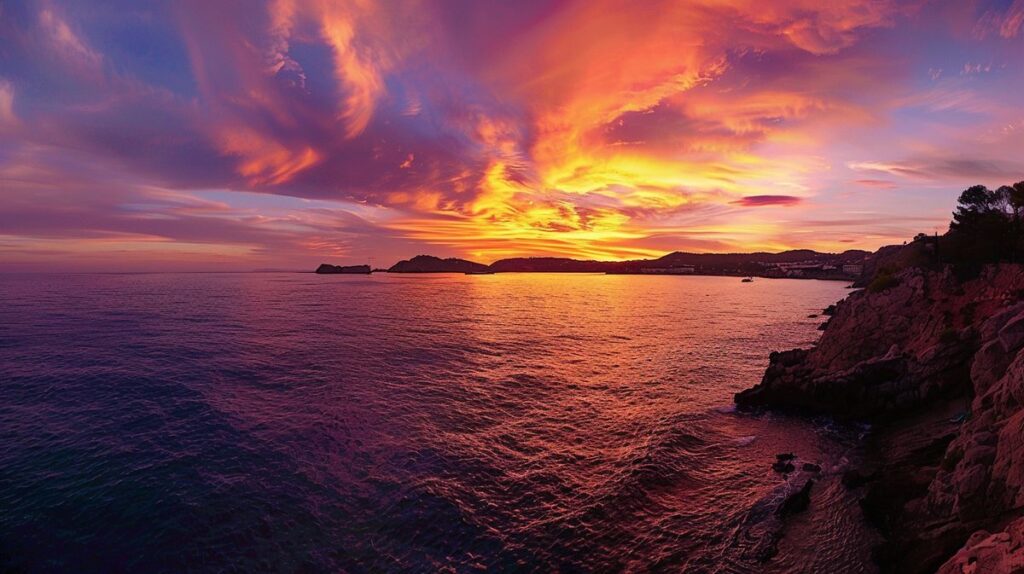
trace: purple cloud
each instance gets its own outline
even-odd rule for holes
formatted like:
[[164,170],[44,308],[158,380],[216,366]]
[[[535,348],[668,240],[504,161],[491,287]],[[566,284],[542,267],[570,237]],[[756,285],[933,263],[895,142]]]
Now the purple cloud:
[[802,202],[803,198],[795,196],[785,195],[757,195],[753,196],[747,196],[739,199],[732,202],[732,204],[747,207],[786,206],[793,206]]

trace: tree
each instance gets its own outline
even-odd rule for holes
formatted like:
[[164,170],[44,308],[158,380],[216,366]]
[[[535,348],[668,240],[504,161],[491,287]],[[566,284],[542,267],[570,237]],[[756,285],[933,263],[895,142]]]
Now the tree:
[[1024,251],[1024,232],[1022,232],[1022,216],[1024,216],[1024,180],[1009,186],[1007,201],[1012,213],[1012,225],[1011,250],[1012,248],[1011,260],[1020,261],[1019,257]]
[[952,255],[952,260],[968,266],[979,266],[984,264],[1015,259],[1019,243],[1018,228],[1012,216],[1017,194],[1016,190],[1010,186],[1003,186],[994,191],[980,185],[975,185],[962,192],[950,226],[949,249],[946,253]]
[[1020,181],[1010,186],[1006,186],[1009,188],[1008,195],[1008,202],[1012,212],[1014,221],[1019,223],[1022,213],[1024,210],[1024,181]]
[[994,193],[983,185],[975,185],[963,191],[958,199],[958,206],[953,215],[952,229],[970,227],[976,224],[983,215],[988,214],[995,210],[996,199]]
[[1011,214],[1012,210],[1010,200],[1013,190],[1012,186],[1005,185],[1000,187],[994,192],[993,201],[993,208],[1005,214]]

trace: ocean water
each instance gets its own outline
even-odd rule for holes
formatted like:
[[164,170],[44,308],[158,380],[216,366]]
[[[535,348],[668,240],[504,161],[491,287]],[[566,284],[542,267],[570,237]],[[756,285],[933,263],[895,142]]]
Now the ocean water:
[[[36,572],[324,572],[865,572],[870,540],[837,476],[856,451],[851,431],[821,422],[732,412],[732,394],[759,381],[770,351],[814,344],[821,319],[807,317],[846,295],[844,283],[763,279],[745,285],[736,278],[531,274],[330,276],[281,274],[0,275],[0,570]],[[811,475],[800,470],[787,478],[769,469],[777,452],[822,464],[809,511],[784,522],[773,512],[782,496]]]

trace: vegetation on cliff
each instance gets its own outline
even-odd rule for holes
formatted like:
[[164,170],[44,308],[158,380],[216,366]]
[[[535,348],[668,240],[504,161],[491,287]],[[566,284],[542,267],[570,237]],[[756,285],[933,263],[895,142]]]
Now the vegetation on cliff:
[[864,275],[857,285],[878,292],[894,285],[891,278],[901,270],[912,267],[934,270],[939,270],[949,267],[962,279],[977,277],[983,266],[1003,262],[1024,262],[1024,181],[992,190],[982,185],[969,187],[960,194],[948,231],[942,235],[931,236],[921,232],[907,245],[883,247],[869,257],[865,265]]

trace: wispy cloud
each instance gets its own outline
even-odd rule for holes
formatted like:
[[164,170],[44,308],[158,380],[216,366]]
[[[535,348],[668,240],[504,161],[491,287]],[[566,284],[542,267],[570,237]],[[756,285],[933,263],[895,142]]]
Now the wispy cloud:
[[733,204],[748,207],[783,206],[793,206],[798,204],[804,199],[800,197],[784,195],[757,195],[753,196],[747,196],[739,199],[732,202]]
[[887,162],[852,162],[847,165],[855,171],[881,173],[904,177],[956,182],[974,179],[985,181],[1011,179],[1024,173],[1024,165],[1007,162],[965,158],[926,157],[926,158]]

